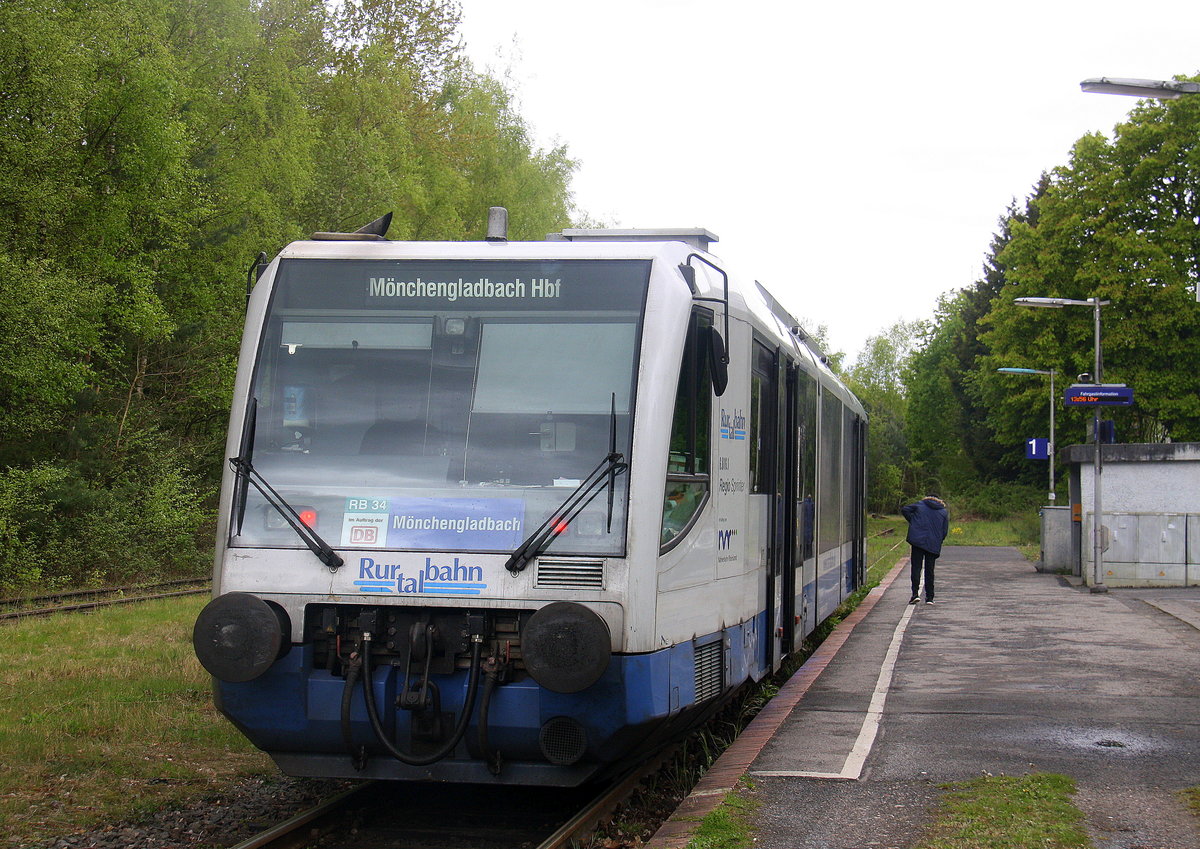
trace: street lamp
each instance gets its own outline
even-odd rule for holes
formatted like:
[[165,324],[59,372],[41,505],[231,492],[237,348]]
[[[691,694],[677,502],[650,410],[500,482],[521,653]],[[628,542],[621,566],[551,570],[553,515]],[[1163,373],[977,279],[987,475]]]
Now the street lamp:
[[[1093,433],[1093,474],[1094,492],[1093,547],[1094,579],[1091,592],[1107,592],[1103,577],[1102,562],[1102,496],[1101,477],[1102,471],[1100,437],[1100,411],[1098,405],[1094,410]],[[1061,308],[1067,306],[1092,306],[1094,319],[1094,370],[1092,379],[1095,384],[1102,384],[1102,366],[1100,309],[1111,302],[1095,297],[1085,300],[1047,297],[1021,297],[1014,300],[1015,305],[1042,308]]]
[[1096,77],[1083,80],[1080,84],[1082,91],[1090,93],[1112,94],[1145,98],[1176,100],[1187,94],[1200,94],[1200,83],[1186,81],[1125,78]]
[[1049,491],[1048,498],[1052,506],[1056,499],[1054,466],[1055,438],[1055,384],[1054,379],[1055,373],[1054,369],[1047,370],[1013,367],[1003,367],[996,370],[1000,373],[1049,375],[1050,379],[1049,435],[1048,455],[1049,465]]

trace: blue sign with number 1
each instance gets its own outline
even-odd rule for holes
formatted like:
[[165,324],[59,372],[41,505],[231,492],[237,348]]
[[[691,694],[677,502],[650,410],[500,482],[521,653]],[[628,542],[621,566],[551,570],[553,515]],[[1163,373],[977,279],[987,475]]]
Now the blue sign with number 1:
[[1045,460],[1049,460],[1049,440],[1045,438],[1033,438],[1025,441],[1026,453],[1026,459]]

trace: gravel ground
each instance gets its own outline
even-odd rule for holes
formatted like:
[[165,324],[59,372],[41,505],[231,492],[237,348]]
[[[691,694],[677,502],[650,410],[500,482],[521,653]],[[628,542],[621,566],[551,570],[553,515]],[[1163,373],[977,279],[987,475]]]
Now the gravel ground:
[[36,845],[29,849],[208,849],[231,846],[352,786],[352,782],[281,777],[245,780],[220,793],[208,796],[186,807],[162,810],[141,821],[113,824],[100,829],[76,833]]

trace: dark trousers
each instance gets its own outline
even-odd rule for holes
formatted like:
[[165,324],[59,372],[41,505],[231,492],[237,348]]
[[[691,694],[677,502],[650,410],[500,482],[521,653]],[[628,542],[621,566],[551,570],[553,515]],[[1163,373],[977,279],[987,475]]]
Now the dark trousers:
[[934,571],[935,562],[938,556],[916,546],[912,546],[911,561],[911,574],[912,596],[918,597],[921,583],[922,569],[924,573],[925,591],[925,601],[933,601],[935,594]]

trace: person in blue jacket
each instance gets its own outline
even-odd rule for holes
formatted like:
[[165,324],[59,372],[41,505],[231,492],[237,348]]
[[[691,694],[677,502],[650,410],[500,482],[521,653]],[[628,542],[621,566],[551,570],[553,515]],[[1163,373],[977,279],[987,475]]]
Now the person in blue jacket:
[[909,604],[918,604],[922,573],[924,574],[925,600],[928,605],[934,603],[935,594],[934,567],[949,529],[949,518],[945,503],[940,498],[930,495],[919,501],[902,507],[901,511],[909,526],[906,540],[911,546],[911,575],[912,595]]

